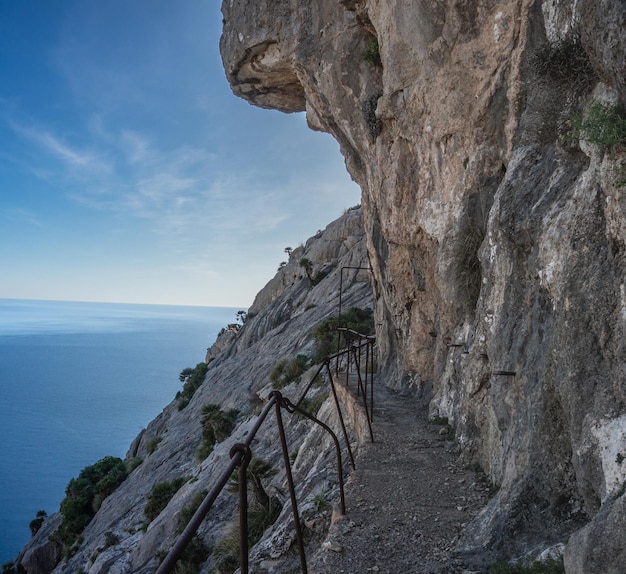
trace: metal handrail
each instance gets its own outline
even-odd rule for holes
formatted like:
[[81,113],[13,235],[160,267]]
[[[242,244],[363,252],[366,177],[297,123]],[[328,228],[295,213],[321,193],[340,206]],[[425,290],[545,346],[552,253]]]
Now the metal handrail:
[[[352,344],[345,349],[326,358],[295,404],[276,390],[271,393],[268,400],[244,442],[235,444],[230,451],[231,461],[206,496],[169,552],[154,574],[170,574],[202,523],[219,495],[227,484],[235,469],[239,467],[240,570],[241,574],[248,574],[247,478],[247,469],[252,456],[250,446],[256,435],[272,409],[274,409],[279,433],[284,464],[288,483],[302,573],[307,574],[306,559],[289,453],[281,410],[286,410],[289,414],[297,413],[309,419],[326,431],[331,437],[336,451],[340,494],[340,513],[345,515],[345,501],[341,447],[337,436],[329,426],[301,408],[301,404],[318,376],[326,369],[343,435],[350,459],[352,467],[356,468],[335,385],[335,378],[330,368],[331,361],[347,356],[346,369],[347,374],[353,359],[357,371],[358,381],[357,393],[362,394],[371,438],[373,443],[371,420],[373,413],[373,348],[375,337],[360,334],[349,329],[337,329],[358,337],[358,344]],[[366,373],[364,386],[360,371],[360,357],[362,348],[366,348]],[[368,410],[367,391],[368,367],[370,367],[370,378],[371,398]]]
[[[241,467],[244,456],[241,450],[231,451],[231,461],[198,508],[172,548],[154,574],[169,574],[172,570],[195,534],[217,498],[227,483],[236,468]],[[271,397],[259,416],[253,428],[242,445],[248,448],[277,400],[276,396]]]
[[[374,395],[373,391],[374,359],[373,347],[376,339],[374,335],[365,335],[354,330],[340,327],[336,329],[341,334],[343,333],[346,340],[345,349],[351,352],[358,381],[357,388],[357,397],[362,394],[365,411],[368,416],[368,424],[372,443],[374,440],[371,424],[374,414]],[[346,385],[349,385],[350,369],[352,361],[348,361],[346,367]],[[365,348],[365,379],[363,379],[361,365],[363,357],[362,353]],[[368,387],[369,389],[369,401],[368,398]]]

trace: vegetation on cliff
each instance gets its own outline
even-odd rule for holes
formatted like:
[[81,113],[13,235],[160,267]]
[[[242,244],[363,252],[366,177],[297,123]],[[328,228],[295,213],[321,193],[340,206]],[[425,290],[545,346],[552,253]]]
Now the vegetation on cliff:
[[316,350],[312,362],[317,363],[321,362],[324,358],[337,352],[338,348],[340,334],[337,330],[339,327],[353,330],[366,335],[373,333],[374,329],[373,313],[371,309],[365,309],[357,307],[352,307],[342,313],[340,317],[334,316],[328,317],[317,325],[313,331],[313,335],[316,342]]
[[[132,561],[134,571],[153,569],[172,545],[221,470],[234,443],[243,442],[253,423],[260,404],[272,390],[270,375],[274,365],[283,357],[311,357],[316,347],[312,330],[328,317],[336,314],[340,267],[360,265],[366,260],[361,212],[353,209],[298,249],[283,270],[263,289],[237,330],[224,329],[208,354],[206,361],[179,373],[183,386],[176,398],[140,433],[130,447],[126,461],[134,467],[132,478],[123,482],[97,514],[86,531],[82,529],[65,564],[59,564],[55,546],[48,540],[49,528],[59,516],[49,517],[16,562],[43,572],[84,570],[100,574]],[[284,486],[283,459],[277,442],[275,422],[270,418],[261,436],[252,446],[254,458],[249,473],[251,519],[253,523],[251,543],[258,539],[280,514],[279,524],[252,549],[264,556],[282,542],[266,541],[288,525],[291,513],[282,510]],[[307,420],[297,416],[286,416],[285,423],[291,462],[300,500],[304,506],[314,493],[324,490],[336,497],[334,452],[325,450],[327,439],[314,432]],[[201,562],[205,570],[220,565],[219,551],[210,553],[228,528],[236,506],[235,497],[220,496],[178,568],[182,572],[196,572]],[[368,273],[352,273],[343,277],[342,299],[347,309],[372,305]],[[316,413],[327,393],[315,384],[302,404]],[[301,257],[309,260],[313,267],[331,271],[313,285],[299,263]],[[322,412],[321,417],[333,424],[333,411]],[[287,553],[283,559],[290,560],[294,555]],[[298,393],[297,382],[291,391]]]
[[144,513],[148,523],[152,522],[163,510],[172,498],[185,483],[187,478],[179,477],[171,481],[165,481],[155,484],[152,490],[148,496],[148,500],[144,508]]
[[584,112],[573,114],[568,123],[570,129],[568,136],[575,140],[583,140],[600,147],[603,151],[614,152],[621,148],[623,151],[626,147],[626,112],[621,105],[611,105],[597,101],[593,101]]
[[71,479],[66,488],[66,496],[61,503],[60,509],[63,519],[57,533],[58,539],[62,542],[65,556],[69,556],[76,551],[82,532],[99,509],[104,499],[108,496],[125,480],[127,473],[124,461],[119,458],[107,456],[96,463],[86,467],[80,472],[78,477]]
[[197,460],[204,460],[213,450],[216,443],[224,440],[232,433],[239,410],[233,409],[223,410],[219,405],[213,404],[206,404],[202,410],[202,417],[201,421],[202,427],[202,442],[196,453]]
[[178,401],[178,405],[179,410],[184,409],[189,403],[194,394],[203,382],[209,367],[205,362],[200,362],[193,368],[189,367],[182,370],[179,376],[179,380],[184,383],[182,391],[177,392],[175,399]]

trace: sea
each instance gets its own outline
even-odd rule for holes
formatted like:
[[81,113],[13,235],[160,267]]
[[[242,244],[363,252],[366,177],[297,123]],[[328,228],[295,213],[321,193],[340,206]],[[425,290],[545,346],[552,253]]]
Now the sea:
[[29,523],[41,509],[51,514],[58,510],[68,482],[84,468],[109,455],[123,458],[136,435],[169,403],[180,388],[179,372],[204,360],[206,350],[214,341],[221,328],[236,321],[236,308],[146,305],[0,299],[0,565],[12,560],[30,537]]

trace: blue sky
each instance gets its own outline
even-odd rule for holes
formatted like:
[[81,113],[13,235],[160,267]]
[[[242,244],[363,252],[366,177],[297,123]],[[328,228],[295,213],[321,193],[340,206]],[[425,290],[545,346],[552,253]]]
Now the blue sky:
[[247,307],[284,258],[284,247],[298,245],[360,200],[360,192],[347,174],[336,143],[329,135],[309,131],[303,114],[288,115],[255,108],[232,94],[224,76],[218,49],[221,24],[220,2],[213,0],[0,0],[0,297],[228,306]]

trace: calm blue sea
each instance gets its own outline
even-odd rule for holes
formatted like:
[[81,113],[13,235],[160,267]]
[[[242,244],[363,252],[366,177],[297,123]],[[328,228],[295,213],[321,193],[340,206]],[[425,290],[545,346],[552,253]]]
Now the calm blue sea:
[[12,559],[30,536],[29,523],[40,509],[50,514],[57,511],[68,481],[82,469],[107,455],[123,457],[135,436],[170,402],[181,385],[177,377],[181,370],[204,360],[205,353],[222,327],[235,321],[237,309],[223,308],[37,301],[0,299],[0,434],[2,446],[0,460],[0,565]]

